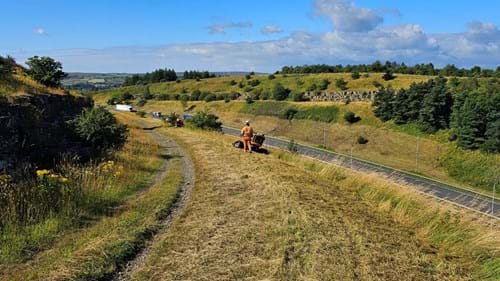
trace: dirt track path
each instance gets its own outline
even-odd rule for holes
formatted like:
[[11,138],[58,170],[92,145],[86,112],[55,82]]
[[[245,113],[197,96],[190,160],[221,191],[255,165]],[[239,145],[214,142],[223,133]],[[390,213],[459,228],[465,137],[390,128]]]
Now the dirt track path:
[[133,256],[121,270],[115,274],[112,280],[121,281],[129,280],[132,273],[138,270],[143,264],[146,258],[150,253],[151,247],[155,241],[155,237],[159,236],[167,231],[175,218],[181,213],[193,189],[195,180],[194,167],[192,160],[185,150],[172,139],[155,131],[157,128],[152,126],[143,120],[134,120],[135,125],[141,127],[165,150],[165,160],[150,186],[152,186],[158,183],[168,174],[169,168],[169,159],[176,157],[181,158],[182,166],[183,180],[178,192],[174,204],[160,217],[161,223],[161,229],[135,256]]

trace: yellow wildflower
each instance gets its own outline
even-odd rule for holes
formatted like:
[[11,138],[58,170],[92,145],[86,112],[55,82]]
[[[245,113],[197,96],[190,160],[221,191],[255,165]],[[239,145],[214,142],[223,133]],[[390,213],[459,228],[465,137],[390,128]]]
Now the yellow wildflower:
[[69,181],[68,178],[64,177],[60,177],[60,182],[63,183],[67,183]]
[[46,175],[50,174],[50,171],[45,169],[41,170],[37,170],[36,172],[37,176],[42,177]]
[[11,180],[11,179],[10,175],[4,174],[0,174],[0,184],[6,184],[10,182]]

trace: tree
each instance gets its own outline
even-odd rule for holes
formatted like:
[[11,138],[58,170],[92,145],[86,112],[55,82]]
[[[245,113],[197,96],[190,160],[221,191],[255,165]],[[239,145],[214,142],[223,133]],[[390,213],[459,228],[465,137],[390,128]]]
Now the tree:
[[373,105],[375,107],[374,114],[384,122],[392,119],[394,111],[393,105],[393,101],[395,94],[393,89],[380,88],[378,92],[375,95]]
[[430,92],[424,95],[422,104],[420,108],[419,120],[418,122],[424,131],[431,133],[440,129],[444,129],[449,127],[451,111],[452,101],[451,93],[448,90],[446,85],[447,81],[445,78],[439,78],[434,80]]
[[287,99],[289,95],[290,91],[290,90],[283,87],[280,83],[276,83],[273,88],[272,94],[274,99],[278,101],[281,101]]
[[41,57],[35,56],[28,59],[26,63],[29,67],[28,74],[36,81],[46,86],[51,87],[58,87],[61,85],[61,81],[66,75],[62,70],[62,64],[49,57]]

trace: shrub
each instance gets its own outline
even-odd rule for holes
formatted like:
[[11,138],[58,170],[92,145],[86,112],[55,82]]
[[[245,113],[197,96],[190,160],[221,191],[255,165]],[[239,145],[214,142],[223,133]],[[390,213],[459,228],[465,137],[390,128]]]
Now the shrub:
[[144,118],[145,117],[147,113],[145,111],[139,110],[141,111],[137,111],[136,114],[137,115],[142,118]]
[[273,88],[273,97],[275,100],[280,101],[287,99],[289,95],[290,91],[290,90],[283,87],[280,83],[276,83]]
[[283,118],[288,120],[291,121],[299,111],[295,108],[291,107],[285,110],[283,114]]
[[378,88],[382,88],[383,86],[380,82],[376,81],[373,81],[372,83],[374,87]]
[[260,95],[260,99],[263,100],[267,100],[269,99],[271,95],[269,91],[263,91]]
[[217,115],[207,113],[202,111],[203,112],[198,112],[191,118],[187,121],[195,127],[197,128],[211,130],[221,131],[222,127],[221,129],[222,123],[217,119],[219,119]]
[[396,78],[393,74],[394,73],[390,70],[386,71],[382,77],[385,81],[387,81],[392,80]]
[[261,82],[257,79],[253,80],[248,81],[248,84],[253,87],[255,87],[259,85],[260,83]]
[[361,76],[359,72],[354,72],[351,74],[351,78],[354,80],[356,80],[360,78]]
[[276,78],[274,74],[270,74],[269,76],[268,74],[268,79],[271,80],[275,79]]
[[344,114],[344,120],[351,124],[355,123],[361,120],[361,118],[355,115],[355,113],[351,111],[349,111]]
[[200,100],[201,93],[200,90],[197,89],[195,90],[191,93],[191,101],[196,101]]
[[143,95],[141,96],[145,99],[148,100],[153,98],[153,96],[150,92],[149,86],[147,87],[146,88],[146,89]]
[[217,99],[216,95],[212,93],[208,93],[204,98],[203,100],[206,102],[211,102],[216,100]]
[[141,107],[145,105],[147,101],[146,100],[144,97],[141,97],[137,100],[136,105],[139,107]]
[[313,83],[314,84],[312,84],[306,89],[309,91],[313,91],[313,92],[317,90],[318,88],[318,86],[317,85]]
[[12,73],[14,68],[16,64],[14,59],[13,58],[9,56],[5,58],[1,56],[0,57],[0,79],[4,78],[8,76]]
[[180,101],[184,103],[187,103],[189,101],[190,97],[186,94],[181,94],[179,98]]
[[365,137],[361,136],[360,135],[357,139],[357,143],[360,144],[364,144],[368,143],[368,141]]
[[239,98],[240,97],[240,93],[236,92],[231,92],[228,96],[231,100],[235,100]]
[[162,101],[167,100],[169,100],[170,96],[166,93],[160,93],[162,94],[158,94],[156,97],[156,100]]
[[348,89],[347,84],[347,82],[342,78],[338,78],[340,79],[336,79],[335,83],[336,87],[343,91]]
[[245,74],[245,79],[249,80],[250,78],[251,80],[251,74],[247,74],[246,76]]
[[170,99],[173,100],[179,100],[180,94],[176,93],[172,93],[174,94],[171,94]]
[[128,130],[126,126],[118,122],[112,113],[111,113],[103,107],[94,107],[96,108],[86,109],[72,120],[68,122],[74,129],[77,135],[85,142],[91,145],[95,153],[99,153],[112,148],[116,149],[123,146],[127,138]]
[[229,85],[232,86],[236,85],[238,83],[234,80],[230,80],[232,81],[229,81]]
[[324,79],[322,80],[321,80],[318,86],[319,90],[327,90],[328,86],[329,86],[330,82],[328,79]]
[[364,74],[363,75],[364,78],[369,78],[370,76],[370,74],[368,73],[366,73]]
[[305,100],[304,95],[304,93],[300,92],[296,92],[292,94],[292,97],[293,101],[298,102],[303,101]]
[[245,99],[245,100],[247,104],[251,104],[255,102],[254,101],[251,96],[247,96]]

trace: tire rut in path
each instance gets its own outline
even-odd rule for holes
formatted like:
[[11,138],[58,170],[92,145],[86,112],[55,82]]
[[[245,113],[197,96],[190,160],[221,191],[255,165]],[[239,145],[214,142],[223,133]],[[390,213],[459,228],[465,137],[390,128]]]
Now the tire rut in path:
[[[161,218],[159,231],[156,232],[134,256],[108,280],[121,281],[129,280],[132,273],[141,267],[144,263],[155,241],[155,237],[167,231],[174,220],[181,212],[187,201],[194,185],[194,166],[192,161],[188,154],[172,139],[150,129],[148,132],[154,140],[158,142],[158,144],[164,147],[166,156],[178,156],[181,160],[182,174],[182,180],[177,193],[175,200],[166,212],[166,215]],[[167,174],[169,170],[169,159],[167,157],[158,174],[153,181],[153,185],[159,183]]]

